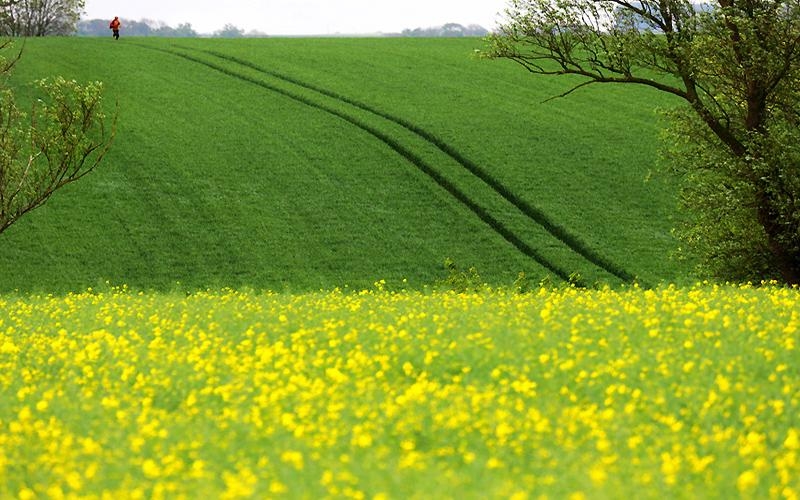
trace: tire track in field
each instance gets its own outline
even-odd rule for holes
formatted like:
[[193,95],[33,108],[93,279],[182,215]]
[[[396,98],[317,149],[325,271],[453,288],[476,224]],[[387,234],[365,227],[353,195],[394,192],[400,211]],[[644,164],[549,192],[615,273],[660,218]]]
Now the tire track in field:
[[394,123],[402,127],[435,146],[439,150],[480,180],[518,210],[529,219],[540,226],[570,249],[594,265],[625,282],[632,283],[636,278],[624,269],[591,248],[565,228],[554,221],[542,211],[516,195],[513,191],[483,168],[463,155],[456,149],[434,134],[403,118],[398,117],[362,102],[338,93],[279,72],[262,67],[249,61],[216,51],[190,48],[221,59],[232,62],[345,103]]
[[570,281],[571,273],[553,263],[538,251],[526,243],[504,224],[492,215],[483,207],[469,198],[470,197],[419,156],[385,133],[339,110],[316,102],[306,97],[286,90],[259,79],[253,78],[216,64],[182,52],[144,45],[136,44],[141,47],[170,54],[210,68],[224,74],[261,87],[308,106],[328,113],[345,121],[371,135],[399,154],[446,191],[519,251],[564,281]]
[[[486,209],[476,202],[432,166],[411,150],[392,137],[374,127],[335,108],[315,101],[304,96],[269,83],[263,80],[246,75],[217,64],[183,52],[145,45],[136,44],[143,48],[166,53],[207,67],[224,74],[261,87],[305,105],[328,113],[339,118],[373,136],[404,158],[446,191],[519,251],[564,281],[569,281],[571,277],[570,272],[553,263],[538,251],[526,243],[504,224],[489,213]],[[319,90],[281,78],[275,77],[282,81],[320,93]],[[248,63],[246,67],[273,76],[268,72],[254,68]],[[177,48],[202,52],[208,51],[177,46]],[[345,100],[328,95],[337,101],[353,105]],[[211,55],[224,60],[229,60],[212,53]],[[381,115],[372,110],[364,110],[374,114]]]

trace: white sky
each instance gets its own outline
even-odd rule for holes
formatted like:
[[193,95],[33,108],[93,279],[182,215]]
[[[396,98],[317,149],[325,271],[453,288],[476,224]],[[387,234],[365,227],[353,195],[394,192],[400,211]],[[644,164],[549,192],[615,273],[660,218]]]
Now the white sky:
[[495,27],[501,14],[507,6],[507,0],[86,0],[83,19],[110,19],[117,16],[138,21],[144,19],[164,22],[173,27],[183,23],[191,23],[194,30],[200,33],[213,33],[229,23],[247,31],[257,30],[270,35],[287,35],[383,33],[398,32],[407,29],[431,27],[451,22],[465,25],[478,24],[489,30]]

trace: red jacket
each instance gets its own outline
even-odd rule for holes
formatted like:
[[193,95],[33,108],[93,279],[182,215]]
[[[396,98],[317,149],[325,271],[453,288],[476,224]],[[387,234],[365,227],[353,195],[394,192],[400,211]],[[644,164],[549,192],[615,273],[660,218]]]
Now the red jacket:
[[120,28],[121,24],[118,18],[114,18],[116,19],[112,20],[109,26],[109,28],[113,30],[117,30]]

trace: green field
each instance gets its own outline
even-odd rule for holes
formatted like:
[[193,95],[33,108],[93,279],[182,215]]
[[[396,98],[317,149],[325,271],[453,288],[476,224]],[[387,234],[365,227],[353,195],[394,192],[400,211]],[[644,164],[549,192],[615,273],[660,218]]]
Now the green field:
[[5,232],[0,257],[0,291],[77,291],[107,281],[143,289],[166,290],[229,286],[299,291],[339,286],[361,288],[381,278],[420,287],[444,277],[442,262],[449,257],[462,267],[475,266],[489,284],[510,284],[521,270],[535,281],[547,276],[558,281],[577,271],[586,283],[617,284],[635,279],[647,284],[682,280],[688,272],[668,256],[675,245],[669,233],[676,204],[674,183],[654,174],[658,131],[656,108],[675,104],[656,92],[628,87],[592,87],[560,100],[543,101],[568,89],[573,80],[532,77],[511,63],[477,60],[472,53],[483,44],[480,39],[286,39],[202,40],[49,38],[28,40],[10,83],[24,95],[28,81],[55,74],[82,81],[103,80],[108,110],[118,103],[118,133],[112,149],[96,173],[58,192],[50,201]]
[[[692,284],[687,267],[669,259],[676,192],[675,180],[656,174],[658,108],[677,104],[655,92],[628,87],[587,87],[565,99],[544,101],[567,90],[575,80],[533,77],[509,63],[475,59],[478,39],[283,39],[203,40],[50,38],[28,40],[10,82],[24,101],[35,99],[26,82],[52,75],[104,82],[107,108],[119,112],[116,142],[100,168],[3,232],[0,259],[0,498],[354,498],[558,498],[753,498],[796,499],[800,493],[800,375],[796,354],[800,338],[800,289],[775,286]],[[466,294],[433,285],[448,277],[442,263],[449,257],[463,270],[473,265],[488,284]],[[578,272],[586,289],[562,283]],[[521,271],[528,277],[524,293],[515,281]]]

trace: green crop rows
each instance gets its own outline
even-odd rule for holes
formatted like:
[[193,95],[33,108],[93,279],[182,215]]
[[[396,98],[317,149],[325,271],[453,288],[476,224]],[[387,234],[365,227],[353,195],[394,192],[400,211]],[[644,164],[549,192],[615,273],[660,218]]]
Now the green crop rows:
[[472,56],[481,40],[325,39],[191,40],[130,39],[118,44],[96,39],[65,38],[28,41],[11,82],[20,89],[32,79],[53,75],[105,82],[108,111],[118,105],[118,135],[106,162],[86,180],[58,193],[48,204],[6,232],[0,267],[3,290],[57,291],[81,289],[107,280],[141,288],[240,286],[286,290],[366,286],[378,279],[407,280],[414,287],[442,278],[442,262],[449,257],[462,266],[475,266],[488,283],[510,284],[520,271],[536,280],[549,276],[558,282],[577,272],[583,284],[676,281],[686,274],[669,256],[673,244],[669,233],[676,192],[669,179],[655,175],[658,127],[656,107],[673,104],[651,91],[618,87],[592,87],[566,98],[542,102],[568,88],[572,80],[534,78],[510,63],[482,61]]

